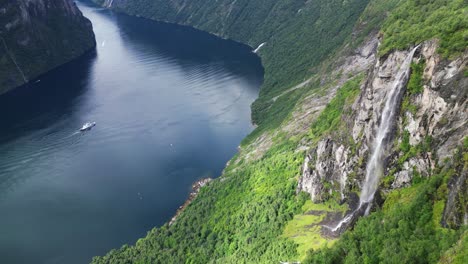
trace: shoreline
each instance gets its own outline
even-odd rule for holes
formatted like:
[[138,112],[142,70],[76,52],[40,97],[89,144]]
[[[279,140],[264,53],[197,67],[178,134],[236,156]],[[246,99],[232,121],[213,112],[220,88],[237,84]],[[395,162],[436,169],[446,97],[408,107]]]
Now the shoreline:
[[189,195],[189,196],[186,200],[177,210],[175,214],[171,219],[168,224],[170,226],[175,223],[179,215],[184,211],[186,207],[188,207],[191,203],[197,196],[200,192],[201,188],[205,186],[213,180],[212,178],[203,178],[196,181],[192,184],[192,190]]

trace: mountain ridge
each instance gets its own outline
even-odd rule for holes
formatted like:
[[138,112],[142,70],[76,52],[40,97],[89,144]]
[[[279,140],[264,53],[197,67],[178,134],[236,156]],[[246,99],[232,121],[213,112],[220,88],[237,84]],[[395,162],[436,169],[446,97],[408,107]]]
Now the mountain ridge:
[[[312,57],[304,55],[305,64],[294,62],[294,46],[272,45],[263,37],[248,43],[254,48],[263,42],[267,43],[259,52],[266,69],[265,81],[257,101],[252,107],[253,121],[259,125],[241,144],[239,152],[228,164],[221,177],[207,184],[173,224],[153,229],[133,246],[125,246],[93,259],[93,263],[270,263],[279,261],[314,263],[374,263],[400,261],[430,263],[462,263],[466,256],[467,194],[467,95],[468,89],[466,40],[463,36],[468,33],[467,6],[463,1],[426,0],[375,1],[290,1],[281,3],[297,14],[306,14],[305,20],[317,26],[313,30],[301,31],[301,21],[278,19],[272,28],[276,31],[286,28],[291,29],[288,41],[294,41],[306,34],[305,40],[314,35],[315,29],[333,32],[334,17],[312,12],[349,3],[355,19],[347,25],[340,42],[324,53],[317,52]],[[327,226],[335,226],[358,205],[377,128],[381,122],[382,109],[402,63],[416,45],[421,45],[411,62],[409,78],[395,107],[396,115],[390,135],[385,138],[386,150],[383,159],[384,166],[368,217],[357,218],[344,233],[330,233]],[[158,9],[144,0],[135,1],[115,0],[101,3],[115,10],[158,20]],[[173,13],[190,20],[193,26],[205,30],[206,24],[193,23],[195,14],[221,15],[202,7],[193,13],[181,14],[185,0],[165,2],[180,7]],[[279,61],[291,61],[290,82],[270,77],[272,73],[281,75],[282,66],[277,68],[267,60],[277,57]],[[248,13],[243,1],[219,1],[229,4],[231,8],[205,1],[212,8],[226,11],[240,9]],[[308,11],[296,8],[305,5],[324,8]],[[348,15],[335,8],[336,15]],[[200,22],[214,23],[201,17]],[[303,69],[296,76],[296,66]],[[169,23],[179,21],[161,18]]]

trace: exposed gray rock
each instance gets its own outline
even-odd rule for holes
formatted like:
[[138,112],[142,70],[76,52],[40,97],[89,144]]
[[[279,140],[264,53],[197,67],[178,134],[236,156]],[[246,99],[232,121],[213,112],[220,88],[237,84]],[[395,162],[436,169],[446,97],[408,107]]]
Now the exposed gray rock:
[[392,188],[399,188],[407,186],[411,183],[412,176],[411,178],[410,173],[408,170],[403,170],[397,173],[396,173],[394,182],[392,184]]
[[349,163],[353,162],[349,156],[349,150],[343,145],[337,143],[330,139],[325,139],[318,142],[317,148],[313,149],[306,157],[302,170],[302,177],[300,178],[298,190],[301,190],[310,193],[311,199],[315,202],[320,202],[326,200],[326,198],[333,194],[333,191],[339,191],[341,199],[345,198],[346,187],[348,179],[348,175],[351,173]]
[[[402,112],[397,122],[394,137],[386,139],[390,142],[396,142],[395,147],[388,150],[386,154],[385,174],[393,173],[394,179],[389,188],[400,188],[411,184],[415,172],[422,177],[430,176],[437,163],[441,162],[444,158],[453,156],[453,150],[460,145],[468,130],[467,92],[468,88],[468,78],[462,73],[466,69],[467,57],[466,53],[451,61],[442,58],[436,53],[438,43],[435,39],[423,43],[413,62],[420,63],[425,60],[425,68],[423,74],[424,84],[422,93],[409,96],[407,99],[417,112]],[[303,166],[302,175],[299,180],[298,191],[304,191],[310,193],[312,200],[318,202],[328,199],[330,192],[340,192],[342,200],[347,200],[351,190],[361,188],[364,175],[365,163],[379,123],[383,106],[390,88],[402,62],[407,55],[409,51],[396,51],[383,58],[375,59],[373,63],[360,68],[360,72],[366,72],[366,77],[360,93],[352,107],[352,113],[345,122],[349,125],[350,134],[357,148],[352,151],[348,143],[332,133],[309,150]],[[430,152],[417,154],[400,164],[398,160],[404,155],[398,148],[404,131],[409,132],[409,144],[414,147],[419,144],[428,144],[426,139],[430,137]],[[365,54],[370,57],[376,56],[376,49],[370,49],[374,54],[370,55],[361,48],[358,54]],[[460,188],[453,187],[450,193],[460,192]],[[356,154],[351,156],[351,152]]]
[[467,201],[468,187],[468,170],[465,168],[461,168],[457,175],[450,180],[448,188],[449,188],[449,193],[445,208],[444,209],[442,220],[442,225],[445,227],[450,227],[454,228],[462,226],[468,224],[468,205]]

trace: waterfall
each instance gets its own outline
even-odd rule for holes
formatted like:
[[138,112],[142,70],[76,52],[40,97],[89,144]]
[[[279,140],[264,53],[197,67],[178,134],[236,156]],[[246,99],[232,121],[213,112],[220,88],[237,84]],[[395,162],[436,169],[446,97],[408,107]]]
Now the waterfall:
[[387,139],[392,131],[396,115],[398,111],[403,92],[409,78],[411,62],[415,53],[419,46],[417,46],[409,53],[400,67],[386,101],[384,108],[382,112],[381,121],[377,131],[375,141],[374,140],[372,155],[367,164],[366,171],[366,176],[363,187],[361,191],[360,202],[360,206],[367,203],[368,205],[373,199],[380,179],[383,174],[384,167],[383,165],[387,144]]
[[401,99],[410,75],[410,66],[414,55],[419,46],[417,46],[409,53],[400,67],[390,91],[389,92],[382,112],[380,124],[378,128],[372,150],[372,154],[367,164],[366,171],[366,175],[363,187],[361,191],[359,207],[350,214],[345,217],[335,228],[326,227],[334,232],[341,230],[344,225],[347,225],[364,211],[365,216],[369,213],[374,196],[377,189],[380,178],[383,176],[384,170],[384,160],[388,139],[391,134],[396,116],[398,112]]
[[107,8],[111,8],[114,1],[115,0],[105,0],[103,6]]
[[262,47],[267,43],[265,42],[263,43],[262,43],[252,52],[254,53],[258,53]]
[[24,73],[13,56],[9,50],[7,45],[3,37],[0,36],[0,37],[2,40],[3,45],[5,49],[6,54],[7,54],[15,65],[18,71],[22,77],[25,83],[29,82],[28,81]]

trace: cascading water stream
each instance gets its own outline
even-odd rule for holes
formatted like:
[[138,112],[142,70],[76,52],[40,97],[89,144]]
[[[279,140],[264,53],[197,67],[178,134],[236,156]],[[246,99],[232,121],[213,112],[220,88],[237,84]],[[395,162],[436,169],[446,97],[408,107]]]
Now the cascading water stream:
[[114,1],[115,0],[106,0],[103,6],[109,8],[111,8]]
[[383,174],[384,166],[383,167],[384,157],[388,143],[388,137],[390,136],[399,107],[402,96],[409,78],[411,62],[415,53],[419,46],[417,46],[409,53],[400,67],[399,71],[396,76],[382,112],[381,121],[376,134],[372,154],[367,164],[365,181],[360,196],[360,202],[358,208],[348,215],[335,227],[330,229],[335,232],[341,229],[344,224],[347,224],[357,216],[363,210],[363,206],[366,206],[364,213],[366,215],[369,213],[374,196],[378,186],[379,181]]
[[418,45],[410,52],[401,66],[388,97],[384,108],[382,112],[381,122],[376,135],[372,155],[367,165],[366,172],[366,176],[363,188],[361,192],[360,201],[360,206],[367,203],[368,204],[372,201],[378,186],[378,182],[383,174],[383,165],[384,155],[386,151],[386,147],[388,146],[386,139],[391,133],[395,118],[399,108],[401,98],[410,75],[410,67],[414,54],[419,47]]

